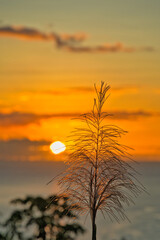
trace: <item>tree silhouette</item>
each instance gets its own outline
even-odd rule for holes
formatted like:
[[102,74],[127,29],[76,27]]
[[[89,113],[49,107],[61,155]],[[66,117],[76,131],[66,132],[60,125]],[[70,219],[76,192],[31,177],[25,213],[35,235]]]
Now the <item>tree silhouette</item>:
[[5,234],[0,233],[0,239],[3,240],[7,240],[7,238]]
[[15,210],[11,215],[5,222],[5,223],[1,225],[6,229],[7,229],[7,230],[2,239],[2,237],[1,235],[2,240],[3,239],[9,240],[15,239],[13,238],[20,239],[24,239],[22,235],[21,228],[21,222],[23,218],[22,213],[21,211],[17,210]]
[[[84,229],[78,223],[74,223],[70,221],[73,218],[77,218],[77,216],[73,213],[71,208],[68,204],[68,198],[64,197],[53,196],[46,198],[30,196],[24,199],[15,199],[10,203],[17,204],[20,208],[19,210],[15,210],[11,215],[5,222],[3,226],[6,230],[6,237],[5,239],[9,240],[16,239],[23,240],[21,239],[30,240],[38,239],[45,240],[74,240],[76,236],[81,233],[84,233]],[[28,237],[26,233],[31,232],[29,231],[33,232]],[[37,231],[33,231],[33,227],[35,230]]]
[[105,121],[109,114],[102,111],[103,105],[108,97],[107,93],[110,87],[102,82],[99,90],[95,87],[97,96],[94,100],[93,110],[88,113],[80,115],[79,119],[86,125],[84,127],[76,128],[71,135],[71,139],[72,143],[69,148],[71,152],[67,161],[68,167],[58,181],[62,189],[72,201],[73,208],[75,203],[81,207],[80,212],[83,214],[90,214],[92,226],[92,240],[96,240],[96,220],[97,212],[99,211],[104,215],[105,212],[112,221],[113,218],[118,221],[126,218],[123,205],[133,203],[132,197],[138,195],[143,190],[143,186],[135,179],[136,172],[126,160],[130,160],[130,156],[127,152],[129,148],[117,142],[119,138],[127,132],[114,125],[107,125]]

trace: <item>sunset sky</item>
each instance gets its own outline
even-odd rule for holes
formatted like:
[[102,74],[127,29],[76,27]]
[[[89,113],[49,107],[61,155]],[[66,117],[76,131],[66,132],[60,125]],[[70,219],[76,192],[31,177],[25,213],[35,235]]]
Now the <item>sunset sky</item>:
[[84,1],[70,0],[13,0],[0,0],[0,82],[0,160],[63,160],[64,154],[54,156],[49,149],[50,142],[61,141],[65,143],[70,132],[77,126],[81,124],[78,120],[70,120],[78,114],[86,112],[92,109],[94,95],[94,84],[99,85],[102,80],[112,86],[109,92],[110,96],[107,101],[104,110],[114,115],[108,119],[106,123],[118,125],[129,132],[121,141],[135,150],[131,152],[138,161],[143,160],[160,161],[160,49],[159,45],[160,39],[160,0],[154,0],[88,0]]

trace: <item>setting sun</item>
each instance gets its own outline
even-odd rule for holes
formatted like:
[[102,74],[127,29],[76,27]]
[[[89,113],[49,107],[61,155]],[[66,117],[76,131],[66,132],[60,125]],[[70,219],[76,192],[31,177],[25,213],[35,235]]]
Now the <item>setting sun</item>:
[[53,142],[50,146],[51,151],[55,154],[58,154],[66,150],[66,148],[65,144],[61,143],[63,142],[57,141],[55,142]]

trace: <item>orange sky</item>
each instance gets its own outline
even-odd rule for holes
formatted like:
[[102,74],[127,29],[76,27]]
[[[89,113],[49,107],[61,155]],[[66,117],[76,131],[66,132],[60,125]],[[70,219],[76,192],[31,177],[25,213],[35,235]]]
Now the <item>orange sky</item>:
[[[1,4],[0,12],[2,19],[0,30],[0,50],[1,54],[0,63],[1,94],[0,103],[0,143],[7,148],[16,142],[14,154],[16,160],[19,156],[18,148],[24,147],[26,138],[30,147],[23,151],[30,151],[28,159],[37,160],[42,152],[43,157],[50,160],[53,156],[47,157],[50,153],[47,147],[50,142],[57,140],[66,142],[70,131],[81,123],[70,118],[92,109],[94,94],[94,83],[99,85],[101,80],[111,85],[110,96],[105,106],[106,111],[113,113],[114,117],[107,119],[108,123],[116,124],[129,132],[121,141],[134,148],[133,154],[137,160],[160,160],[160,75],[159,66],[160,54],[158,49],[160,37],[158,23],[160,19],[158,9],[160,5],[158,1],[152,4],[143,0],[139,4],[138,0],[130,4],[125,0],[123,5],[114,1],[107,3],[101,0],[99,4],[93,0],[92,8],[90,0],[85,4],[81,3],[77,4],[71,0],[67,3],[63,1],[58,2],[46,0],[44,4],[42,0],[27,3],[16,0],[12,3],[7,0]],[[38,147],[35,151],[37,155],[32,154],[35,140]],[[4,153],[2,157],[9,160],[11,156]]]

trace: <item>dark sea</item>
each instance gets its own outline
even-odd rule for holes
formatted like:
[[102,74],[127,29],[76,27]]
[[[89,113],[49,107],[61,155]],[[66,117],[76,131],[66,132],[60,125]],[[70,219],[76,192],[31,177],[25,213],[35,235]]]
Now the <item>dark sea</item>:
[[[115,222],[111,222],[108,218],[104,219],[102,215],[98,215],[97,220],[97,225],[98,231],[97,236],[97,240],[120,240],[123,238],[127,240],[160,240],[160,162],[141,162],[133,165],[139,173],[138,178],[145,187],[146,187],[148,194],[144,193],[139,196],[135,201],[135,205],[126,207],[126,213],[131,222],[123,221],[119,223]],[[46,183],[63,170],[64,166],[62,162],[12,162],[8,162],[0,161],[0,217],[2,218],[10,212],[13,208],[9,202],[13,199],[19,197],[24,197],[28,195],[38,196],[37,195],[47,196],[56,193],[58,189],[55,182],[48,185]],[[83,217],[79,220],[86,229],[86,234],[76,239],[80,240],[87,240],[91,239],[90,226],[90,221],[88,217],[85,223]]]

